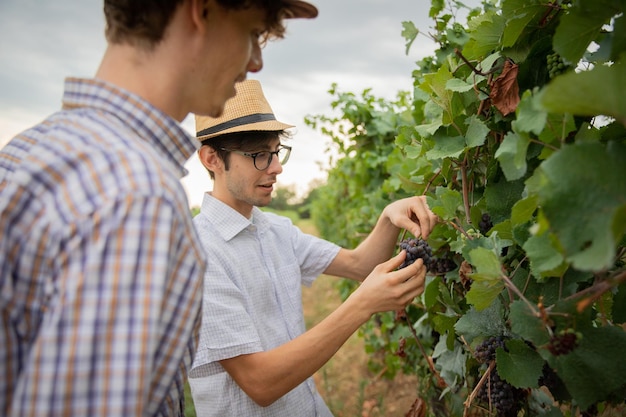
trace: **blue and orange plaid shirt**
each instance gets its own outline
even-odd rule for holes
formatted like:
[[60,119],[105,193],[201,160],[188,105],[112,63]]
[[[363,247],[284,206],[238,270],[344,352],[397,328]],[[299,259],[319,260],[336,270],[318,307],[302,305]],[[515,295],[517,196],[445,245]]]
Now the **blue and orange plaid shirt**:
[[183,165],[196,149],[195,140],[174,120],[139,97],[100,80],[66,79],[62,111],[15,137],[0,152],[0,416],[174,416],[183,414],[183,389],[198,341],[205,255],[192,224],[187,198],[179,180],[186,172]]

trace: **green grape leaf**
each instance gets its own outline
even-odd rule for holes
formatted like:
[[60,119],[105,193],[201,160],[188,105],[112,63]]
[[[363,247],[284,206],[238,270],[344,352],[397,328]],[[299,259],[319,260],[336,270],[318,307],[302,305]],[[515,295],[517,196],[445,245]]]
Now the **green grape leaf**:
[[483,247],[479,247],[469,252],[470,262],[476,269],[477,273],[474,275],[480,276],[480,280],[491,281],[499,281],[502,274],[502,266],[497,256],[494,251]]
[[429,11],[429,17],[434,18],[444,9],[445,5],[445,1],[443,0],[432,0],[431,3],[431,7]]
[[626,284],[621,284],[618,288],[618,290],[614,297],[612,316],[615,323],[626,323]]
[[470,39],[466,44],[463,50],[465,57],[469,59],[481,59],[492,53],[495,50],[501,50],[500,43],[501,37],[506,27],[506,19],[500,15],[493,13],[486,13],[478,18],[474,18],[473,22],[478,25],[470,33]]
[[531,141],[526,137],[512,132],[507,134],[495,154],[495,156],[500,163],[502,170],[509,181],[513,181],[521,178],[526,174],[527,168],[526,157],[528,147]]
[[595,67],[591,70],[578,73],[572,71],[555,78],[544,90],[541,101],[547,110],[556,113],[570,113],[582,116],[589,116],[604,115],[613,117],[626,127],[626,96],[621,92],[626,81],[626,53],[623,60],[611,66],[601,65]]
[[542,389],[531,389],[528,399],[528,408],[533,416],[542,417],[564,417],[563,413],[559,408],[558,403],[555,403],[555,399],[557,399],[552,390],[548,393]]
[[545,14],[545,5],[539,3],[535,0],[531,1],[527,0],[505,0],[502,4],[502,14],[507,19],[506,24],[502,38],[502,47],[509,47],[513,46],[532,20],[534,20],[537,16]]
[[456,323],[457,319],[456,317],[439,313],[435,313],[432,317],[433,328],[440,334],[445,334],[449,332],[453,333],[454,327],[455,322]]
[[591,43],[596,40],[603,26],[609,23],[609,19],[620,12],[620,0],[595,0],[593,1],[581,1],[573,2],[569,12],[562,16],[553,39],[554,50],[570,63],[575,65],[580,60]]
[[473,116],[468,117],[465,122],[468,126],[465,136],[467,146],[471,148],[483,145],[485,142],[486,138],[490,131],[489,127],[481,120],[475,115],[471,115]]
[[504,349],[497,349],[496,354],[496,361],[498,374],[509,383],[515,387],[520,388],[537,388],[539,379],[542,373],[544,362],[540,355],[523,341],[516,339],[511,339],[506,342],[506,347],[508,352]]
[[611,46],[610,59],[614,61],[618,61],[620,52],[626,51],[626,17],[623,13],[622,15],[615,18],[613,24],[613,35],[611,38]]
[[410,50],[411,46],[415,40],[419,33],[419,29],[415,25],[413,22],[405,21],[401,23],[403,28],[401,35],[405,38],[406,42],[405,49],[405,54],[408,55]]
[[[511,329],[513,333],[531,342],[536,346],[540,346],[548,342],[550,337],[546,326],[538,315],[532,310],[528,304],[521,300],[517,300],[511,304],[509,318],[511,325]],[[535,304],[534,308],[539,311],[538,307]]]
[[488,307],[498,296],[505,287],[501,279],[502,271],[502,267],[497,255],[492,250],[481,247],[469,250],[469,260],[476,270],[476,272],[469,275],[473,281],[470,289],[466,295],[467,302],[475,306],[476,310],[481,311]]
[[611,266],[615,254],[617,242],[626,231],[626,220],[623,214],[626,209],[626,151],[626,145],[610,142],[607,146],[597,143],[583,143],[566,146],[543,163],[535,172],[535,180],[530,183],[537,188],[540,205],[551,229],[557,237],[565,252],[566,259],[579,269],[586,271],[598,270]]
[[472,84],[457,78],[451,78],[446,84],[446,88],[451,91],[458,92],[466,92],[472,90],[475,86]]
[[499,223],[493,226],[493,227],[489,233],[490,238],[495,234],[504,241],[508,241],[502,247],[507,247],[511,245],[514,239],[513,232],[511,227],[511,223],[508,219],[504,221]]
[[403,147],[403,151],[407,157],[408,158],[413,159],[417,159],[422,153],[422,148],[423,147],[419,146],[408,145]]
[[530,221],[538,206],[538,197],[535,195],[533,195],[520,200],[515,203],[512,208],[511,213],[511,223],[513,227],[515,227],[526,223]]
[[426,153],[427,158],[431,159],[454,158],[459,156],[465,148],[465,138],[461,136],[451,137],[438,134],[435,137],[434,147]]
[[433,353],[433,358],[436,359],[436,367],[439,368],[441,377],[445,380],[448,386],[455,386],[458,380],[464,377],[466,370],[466,353],[461,344],[455,343],[453,350],[450,350],[447,345],[446,337],[441,337]]
[[626,384],[624,377],[626,373],[626,333],[623,329],[615,327],[602,327],[598,328],[590,327],[584,331],[579,346],[568,354],[555,357],[551,360],[551,364],[559,374],[573,398],[583,410],[597,402],[605,400],[612,394],[623,388]]
[[430,137],[435,134],[442,125],[441,116],[439,119],[427,124],[418,125],[415,128],[417,132],[421,137],[426,138]]
[[486,189],[485,196],[488,210],[491,215],[492,221],[496,223],[504,220],[510,218],[511,209],[516,202],[521,199],[525,186],[522,180],[511,182],[503,179],[495,183],[492,183],[490,187]]
[[454,100],[454,95],[455,93],[447,89],[446,86],[449,80],[453,79],[453,76],[448,69],[447,66],[442,66],[436,73],[424,74],[424,82],[420,84],[419,88],[428,93],[431,94],[431,100],[436,104],[443,109],[443,124],[448,125],[452,122],[457,114],[463,111],[462,105],[457,104],[458,100]]
[[[565,142],[571,132],[576,131],[577,129],[574,118],[571,114],[559,114],[549,113],[546,123],[546,127],[539,135],[539,140],[546,143],[558,145],[560,147],[562,142]],[[548,151],[550,156],[553,152],[550,148],[546,147],[543,151]],[[578,132],[584,132],[583,128]],[[548,159],[546,157],[542,159]]]
[[439,284],[441,280],[438,276],[434,277],[427,276],[426,281],[425,288],[423,294],[424,305],[429,309],[433,307],[437,302],[439,294]]
[[431,210],[443,220],[448,220],[456,218],[460,207],[462,207],[463,202],[461,192],[444,187],[438,187],[436,190],[436,199],[429,197],[428,200],[428,204]]
[[480,311],[472,307],[457,321],[454,327],[457,334],[464,336],[465,340],[470,344],[476,337],[484,337],[497,336],[503,334],[506,329],[503,312],[503,306],[499,300],[495,299],[488,307]]
[[530,261],[531,269],[536,276],[539,276],[543,273],[551,271],[559,266],[564,260],[563,255],[554,247],[554,243],[550,237],[549,233],[545,233],[539,236],[531,236],[525,243],[523,247]]
[[475,307],[479,311],[483,310],[486,308],[497,298],[504,288],[504,284],[500,281],[495,282],[491,281],[477,280],[478,275],[474,274],[472,277],[474,280],[469,291],[467,292],[466,297],[467,302]]
[[542,94],[533,94],[529,91],[525,91],[522,96],[521,100],[516,110],[516,120],[512,122],[512,127],[515,132],[522,133],[522,132],[527,133],[531,132],[537,135],[541,134],[544,129],[548,117],[547,113],[541,104]]

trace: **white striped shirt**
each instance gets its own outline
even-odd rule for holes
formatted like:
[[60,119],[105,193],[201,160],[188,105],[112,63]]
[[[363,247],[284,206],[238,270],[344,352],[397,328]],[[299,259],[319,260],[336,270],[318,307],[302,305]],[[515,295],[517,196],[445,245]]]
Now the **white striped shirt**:
[[270,350],[295,338],[305,331],[301,292],[301,285],[309,285],[327,268],[341,248],[332,243],[302,232],[287,218],[253,208],[253,222],[207,193],[203,201],[200,214],[193,219],[208,255],[208,267],[205,277],[202,327],[198,352],[189,380],[198,417],[331,417],[331,412],[319,394],[311,377],[268,407],[261,407],[245,394],[218,361],[240,355]]

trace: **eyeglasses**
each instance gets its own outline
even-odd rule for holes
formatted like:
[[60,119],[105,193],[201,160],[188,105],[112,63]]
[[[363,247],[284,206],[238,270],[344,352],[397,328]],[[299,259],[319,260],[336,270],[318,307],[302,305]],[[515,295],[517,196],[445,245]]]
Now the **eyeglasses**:
[[253,163],[256,169],[262,171],[268,168],[272,161],[274,154],[278,159],[279,163],[282,165],[286,164],[289,158],[290,154],[292,148],[289,146],[281,145],[278,150],[272,152],[270,151],[264,151],[249,153],[237,150],[233,150],[224,148],[221,148],[222,150],[235,153],[252,158],[253,159]]

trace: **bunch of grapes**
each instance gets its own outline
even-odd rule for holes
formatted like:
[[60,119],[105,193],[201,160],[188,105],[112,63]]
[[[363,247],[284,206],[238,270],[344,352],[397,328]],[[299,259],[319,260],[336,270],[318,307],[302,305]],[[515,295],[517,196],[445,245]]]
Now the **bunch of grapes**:
[[561,56],[557,53],[552,53],[547,56],[547,63],[548,71],[550,79],[551,79],[563,73],[567,70],[569,66],[564,62]]
[[429,272],[430,272],[436,275],[444,275],[448,272],[452,271],[457,268],[456,264],[452,259],[448,258],[433,258],[433,259],[429,268]]
[[456,263],[451,259],[446,257],[442,258],[436,258],[433,254],[432,248],[430,246],[425,240],[418,238],[406,238],[399,243],[400,250],[404,250],[407,252],[405,260],[398,269],[404,268],[412,264],[418,259],[422,259],[428,272],[438,275],[443,275],[457,268]]
[[399,245],[401,250],[406,250],[407,253],[404,262],[400,265],[399,269],[404,268],[414,263],[418,259],[422,259],[427,269],[429,269],[433,261],[432,249],[425,240],[418,238],[408,238],[401,241]]
[[479,344],[476,348],[474,352],[474,356],[480,363],[486,363],[495,360],[496,350],[501,347],[501,348],[505,348],[506,337],[502,336],[493,336],[486,339]]
[[574,350],[578,344],[580,336],[572,329],[568,329],[553,335],[548,343],[547,348],[552,354],[556,356],[563,355],[567,354]]
[[495,367],[492,370],[485,384],[481,386],[478,395],[479,400],[495,409],[497,417],[516,417],[522,405],[524,398],[524,390],[514,387],[499,376]]
[[479,228],[480,232],[484,235],[488,234],[487,233],[493,226],[490,215],[487,213],[483,213],[481,219],[479,222]]

